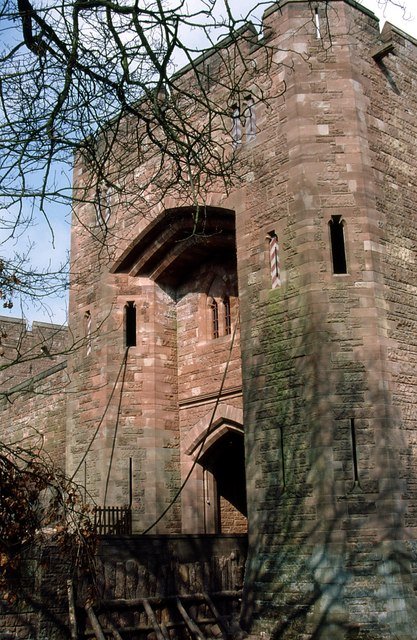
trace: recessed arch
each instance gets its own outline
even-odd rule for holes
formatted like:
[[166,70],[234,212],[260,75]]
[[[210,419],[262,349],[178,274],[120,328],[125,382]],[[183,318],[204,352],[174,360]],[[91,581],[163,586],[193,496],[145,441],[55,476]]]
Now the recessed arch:
[[202,454],[218,439],[223,436],[226,431],[231,430],[236,430],[243,433],[243,412],[241,409],[224,403],[220,403],[217,408],[213,420],[212,419],[213,412],[209,411],[189,432],[186,438],[184,438],[184,452],[194,458],[199,455],[200,448]]
[[203,455],[198,458],[198,463],[203,467],[205,474],[211,478],[212,487],[206,485],[205,503],[213,501],[215,528],[218,532],[227,533],[237,533],[236,526],[240,532],[246,531],[247,504],[244,446],[243,430],[225,429],[216,440],[207,447]]
[[201,493],[195,495],[195,499],[200,502],[204,518],[204,532],[209,533],[244,533],[247,529],[246,485],[244,448],[244,439],[241,410],[223,404],[216,411],[216,417],[212,420],[212,413],[208,414],[193,428],[193,433],[189,434],[186,452],[202,471]]
[[225,253],[235,254],[235,215],[233,210],[218,207],[202,206],[197,209],[189,206],[163,210],[135,239],[125,250],[111,268],[111,273],[124,273],[134,276],[148,277],[161,285],[178,286],[194,266],[208,258],[213,259],[218,255],[220,262]]

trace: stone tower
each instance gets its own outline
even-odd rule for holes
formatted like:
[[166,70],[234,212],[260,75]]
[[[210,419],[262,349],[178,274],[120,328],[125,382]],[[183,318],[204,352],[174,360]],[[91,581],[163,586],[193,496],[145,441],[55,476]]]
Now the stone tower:
[[[414,638],[415,598],[413,588],[416,531],[415,482],[417,326],[415,175],[417,42],[388,24],[380,34],[376,17],[352,0],[319,1],[283,0],[264,12],[262,45],[252,48],[253,68],[262,68],[263,57],[271,54],[273,63],[264,81],[268,101],[255,103],[256,127],[246,129],[238,146],[243,179],[230,195],[208,193],[204,204],[207,215],[206,238],[192,239],[191,205],[170,197],[142,218],[114,204],[110,225],[116,229],[105,248],[90,231],[96,211],[89,203],[77,207],[73,230],[70,326],[78,348],[68,365],[73,387],[68,404],[67,464],[98,502],[125,504],[131,494],[136,529],[173,533],[244,531],[248,522],[249,550],[244,588],[243,623],[250,631],[268,631],[278,638]],[[75,188],[83,188],[86,170],[80,161],[75,168]],[[133,468],[133,485],[128,488],[128,464]],[[241,90],[251,96],[250,82]],[[244,439],[246,487],[243,468]]]
[[[253,164],[262,168],[246,190],[244,206],[236,213],[247,483],[250,555],[246,575],[246,615],[253,609],[261,620],[276,618],[275,637],[311,637],[327,638],[358,637],[370,638],[413,637],[414,599],[411,576],[416,522],[413,503],[416,408],[415,404],[416,324],[416,177],[413,167],[416,97],[411,81],[416,71],[416,43],[388,25],[379,36],[377,21],[354,2],[318,3],[312,11],[306,2],[283,2],[265,13],[265,27],[279,49],[276,57],[286,94],[270,115],[270,128],[260,134]],[[262,248],[277,235],[281,286],[268,290],[267,255]],[[325,52],[321,47],[330,35],[332,44]]]

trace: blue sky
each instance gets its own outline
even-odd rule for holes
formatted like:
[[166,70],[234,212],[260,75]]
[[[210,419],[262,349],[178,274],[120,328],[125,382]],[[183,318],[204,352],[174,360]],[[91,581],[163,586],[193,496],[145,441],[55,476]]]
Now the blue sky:
[[[69,250],[70,228],[70,208],[59,205],[50,204],[47,208],[49,224],[43,217],[39,216],[34,227],[27,233],[8,241],[7,247],[3,243],[7,237],[7,233],[0,229],[0,254],[9,254],[15,250],[22,254],[32,244],[31,257],[32,263],[44,268],[48,267],[57,268],[65,260]],[[67,314],[67,293],[63,292],[61,296],[44,299],[41,305],[33,305],[24,301],[14,300],[14,307],[10,310],[0,308],[0,315],[27,318],[30,323],[35,320],[46,322],[50,321],[60,324],[66,322]],[[406,11],[387,3],[376,0],[363,0],[362,4],[373,11],[380,18],[381,28],[385,21],[391,22],[413,36],[417,38],[417,7],[413,6],[412,0],[405,0]],[[243,13],[253,4],[253,0],[231,0],[231,4],[234,9]],[[60,175],[61,169],[57,168],[57,180],[68,182],[72,177]],[[54,231],[52,236],[50,225]]]

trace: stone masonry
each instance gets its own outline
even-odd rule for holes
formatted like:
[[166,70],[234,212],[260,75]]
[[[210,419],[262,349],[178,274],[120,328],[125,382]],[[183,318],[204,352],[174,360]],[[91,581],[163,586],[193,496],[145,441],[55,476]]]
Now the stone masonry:
[[62,469],[65,465],[65,437],[66,391],[69,381],[66,370],[66,355],[69,345],[67,327],[35,321],[30,329],[25,322],[1,315],[0,320],[0,410],[3,442],[8,443],[17,442],[25,446],[44,451]]
[[[241,179],[227,196],[215,184],[204,200],[205,235],[193,237],[195,205],[171,193],[142,213],[113,200],[104,244],[92,196],[74,207],[71,258],[70,336],[79,348],[68,355],[65,442],[67,471],[75,476],[98,505],[132,504],[134,532],[158,534],[249,533],[241,625],[254,635],[262,632],[279,639],[379,640],[416,638],[417,486],[414,470],[417,448],[417,238],[415,150],[417,127],[417,42],[388,23],[380,33],[376,16],[352,0],[317,1],[281,0],[264,12],[262,40],[248,48],[254,76],[242,74],[242,94],[254,97],[257,133],[244,136],[238,150]],[[88,190],[89,173],[80,156],[74,167],[74,189]],[[268,75],[255,77],[268,55],[273,57]],[[139,171],[148,171],[131,159],[131,183]],[[213,51],[210,66],[219,65],[219,53]],[[123,158],[123,139],[113,156]],[[259,100],[255,88],[261,86],[265,100]]]

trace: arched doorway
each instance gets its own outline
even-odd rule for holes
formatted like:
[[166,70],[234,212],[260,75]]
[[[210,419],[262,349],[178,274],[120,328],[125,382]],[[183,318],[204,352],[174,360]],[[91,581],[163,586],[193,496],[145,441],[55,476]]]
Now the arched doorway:
[[211,446],[198,459],[199,464],[203,467],[204,477],[205,529],[216,533],[245,533],[247,528],[246,480],[245,473],[244,445],[243,432],[239,429],[226,429],[221,437],[215,440]]

